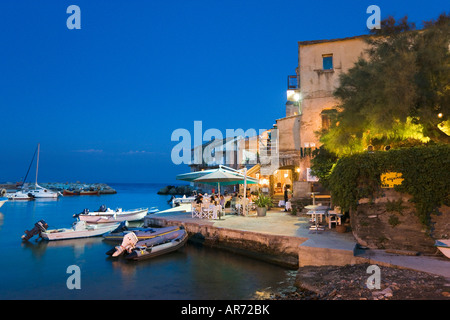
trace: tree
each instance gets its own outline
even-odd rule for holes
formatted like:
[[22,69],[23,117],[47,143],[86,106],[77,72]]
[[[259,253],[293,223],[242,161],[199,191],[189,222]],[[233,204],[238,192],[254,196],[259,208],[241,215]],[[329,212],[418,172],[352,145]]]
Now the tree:
[[450,138],[446,132],[450,105],[450,15],[443,14],[436,20],[425,22],[423,30],[416,30],[414,23],[409,23],[406,17],[397,21],[391,17],[382,21],[380,29],[374,29],[372,36],[366,38],[371,48],[367,50],[367,58],[360,58],[348,72],[341,74],[339,87],[333,93],[340,101],[340,111],[331,129],[321,135],[321,141],[327,149],[339,155],[352,153],[364,150],[369,144],[378,147],[389,144],[403,143],[407,140],[411,143],[424,143],[429,141],[449,143]]

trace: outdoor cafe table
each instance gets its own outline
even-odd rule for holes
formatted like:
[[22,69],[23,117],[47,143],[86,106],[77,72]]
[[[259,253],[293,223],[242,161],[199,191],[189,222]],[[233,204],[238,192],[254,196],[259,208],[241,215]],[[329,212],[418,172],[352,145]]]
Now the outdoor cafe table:
[[314,226],[310,227],[310,230],[321,230],[319,227],[318,222],[318,218],[321,217],[327,213],[328,207],[326,206],[313,205],[309,205],[304,207],[307,209],[309,209],[308,210],[307,214],[312,215],[312,219],[314,220],[315,224]]

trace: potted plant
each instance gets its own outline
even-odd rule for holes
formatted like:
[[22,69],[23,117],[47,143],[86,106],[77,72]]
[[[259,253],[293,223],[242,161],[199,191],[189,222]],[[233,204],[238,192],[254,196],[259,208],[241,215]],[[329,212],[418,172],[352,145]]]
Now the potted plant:
[[256,206],[257,216],[266,216],[266,214],[268,207],[272,205],[272,201],[271,197],[260,193],[258,196],[259,197],[255,199],[254,202]]

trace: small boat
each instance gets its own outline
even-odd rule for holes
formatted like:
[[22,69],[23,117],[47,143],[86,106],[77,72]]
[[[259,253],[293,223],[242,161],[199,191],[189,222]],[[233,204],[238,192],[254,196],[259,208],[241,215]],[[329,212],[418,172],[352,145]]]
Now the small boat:
[[12,193],[7,193],[6,196],[9,200],[17,200],[28,201],[33,200],[35,199],[33,195],[30,193],[26,191],[19,190],[19,191]]
[[90,212],[86,208],[82,213],[74,215],[75,218],[79,218],[81,221],[85,221],[89,223],[99,224],[100,223],[106,223],[128,221],[138,221],[144,219],[148,212],[148,208],[142,208],[124,211],[120,208],[115,210],[111,210],[103,205],[95,212]]
[[9,198],[5,197],[6,193],[6,190],[5,189],[1,189],[0,192],[0,207],[4,205],[3,204],[7,201],[9,200],[7,199]]
[[[36,174],[36,179],[34,189],[30,189],[26,192],[30,195],[35,198],[58,198],[60,194],[59,192],[55,192],[48,189],[42,187],[38,185],[38,178],[39,160],[40,148],[40,144],[38,144],[37,149],[37,153]],[[32,163],[34,159],[34,155],[33,158]]]
[[439,240],[436,240],[435,245],[447,258],[450,258],[450,239],[443,239]]
[[55,192],[48,189],[44,188],[40,186],[36,183],[34,189],[32,189],[28,190],[28,194],[35,198],[50,198],[57,199],[60,194],[59,192]]
[[63,194],[64,196],[79,195],[99,195],[99,190],[63,190]]
[[113,249],[108,251],[107,254],[113,257],[117,257],[123,255],[128,260],[143,260],[151,258],[177,250],[184,246],[188,239],[188,235],[184,228],[179,228],[179,230],[175,230],[150,239],[138,241],[138,238],[134,232],[127,233],[124,237],[121,245],[116,247]]
[[112,231],[118,227],[119,223],[108,224],[100,225],[89,225],[84,221],[78,221],[73,224],[71,228],[64,228],[48,230],[48,225],[42,220],[35,224],[35,228],[32,229],[32,231],[25,231],[25,235],[21,236],[23,240],[28,240],[34,235],[38,234],[42,238],[49,241],[56,240],[73,239],[91,237],[100,236],[104,234]]
[[0,197],[0,207],[2,207],[5,202],[8,201],[8,198],[4,197]]
[[131,232],[135,234],[139,241],[144,240],[151,239],[163,235],[167,234],[171,232],[180,230],[180,227],[176,226],[165,227],[161,228],[135,228],[129,229],[127,225],[122,222],[120,227],[112,232],[103,235],[103,239],[111,241],[122,241],[125,235]]

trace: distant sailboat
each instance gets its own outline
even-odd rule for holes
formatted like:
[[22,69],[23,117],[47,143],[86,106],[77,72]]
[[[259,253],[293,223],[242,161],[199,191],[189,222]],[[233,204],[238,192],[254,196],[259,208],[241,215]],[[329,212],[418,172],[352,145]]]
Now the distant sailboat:
[[37,181],[38,179],[38,172],[39,160],[40,144],[38,144],[37,158],[36,175],[36,179],[34,189],[30,189],[29,192],[33,197],[38,198],[58,198],[59,194],[58,192],[55,192],[45,188],[39,186]]
[[60,193],[49,190],[38,185],[37,180],[38,174],[39,158],[40,144],[38,144],[37,149],[37,157],[36,176],[36,180],[34,188],[35,189],[23,190],[23,186],[25,182],[32,163],[33,163],[35,154],[36,156],[36,150],[30,165],[30,166],[24,180],[22,185],[22,189],[14,193],[8,194],[7,197],[11,200],[32,200],[36,198],[58,198],[59,194]]

